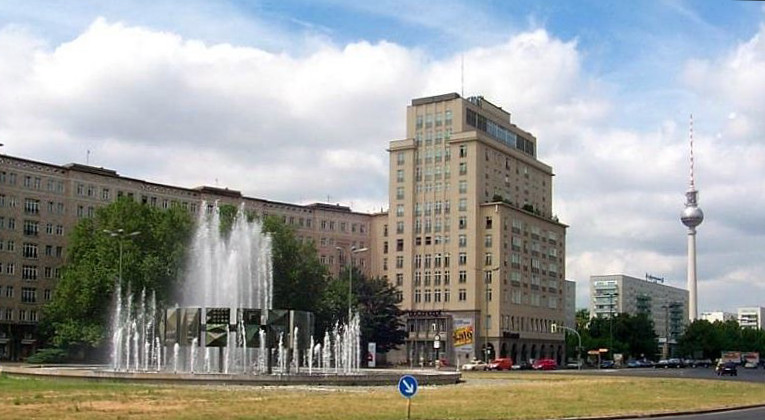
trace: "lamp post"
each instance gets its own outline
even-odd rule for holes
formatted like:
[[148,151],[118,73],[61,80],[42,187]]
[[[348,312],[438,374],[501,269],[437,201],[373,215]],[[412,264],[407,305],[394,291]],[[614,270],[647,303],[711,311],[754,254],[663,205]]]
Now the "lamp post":
[[577,336],[578,340],[577,355],[577,366],[580,371],[582,366],[581,357],[581,351],[582,347],[581,342],[581,336],[577,330],[563,325],[554,324],[551,325],[551,333],[557,333],[557,330],[560,329],[573,332]]
[[136,236],[140,234],[140,231],[136,231],[129,233],[125,233],[124,229],[119,228],[115,231],[105,229],[102,231],[112,237],[116,237],[118,239],[119,247],[119,277],[120,285],[122,282],[122,268],[123,246],[123,239]]
[[[366,247],[357,249],[355,246],[351,246],[349,254],[349,259],[348,263],[349,271],[349,280],[348,303],[348,322],[350,323],[352,315],[352,285],[353,277],[352,279],[353,263],[353,255],[359,253],[369,251]],[[343,249],[337,245],[336,249],[342,253]]]

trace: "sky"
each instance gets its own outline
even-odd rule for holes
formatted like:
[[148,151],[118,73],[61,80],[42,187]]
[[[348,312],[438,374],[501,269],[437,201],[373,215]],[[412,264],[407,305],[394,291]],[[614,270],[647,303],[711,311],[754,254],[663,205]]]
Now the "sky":
[[327,202],[348,205],[360,213],[387,209],[388,141],[405,138],[405,111],[412,98],[452,92],[483,96],[511,113],[513,122],[538,137],[538,158],[555,170],[553,211],[567,226],[566,278],[577,281],[577,307],[587,307],[590,275],[623,274],[644,279],[646,273],[664,278],[667,285],[685,288],[687,231],[679,220],[689,183],[689,125],[693,114],[695,181],[705,218],[697,233],[699,311],[732,311],[745,306],[765,306],[765,33],[765,8],[760,2],[659,0],[634,2],[574,1],[372,1],[145,0],[125,1],[69,0],[0,0],[0,140],[2,153],[59,165],[74,162],[114,169],[124,176],[186,187],[209,185],[239,190],[248,196],[300,204]]

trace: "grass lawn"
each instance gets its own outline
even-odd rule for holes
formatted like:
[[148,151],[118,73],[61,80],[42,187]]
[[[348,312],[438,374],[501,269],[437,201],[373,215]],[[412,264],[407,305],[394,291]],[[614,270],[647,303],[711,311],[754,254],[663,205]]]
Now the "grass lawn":
[[[139,385],[111,382],[90,382],[77,380],[15,377],[0,374],[0,419],[129,418],[139,419],[202,418],[208,419],[241,418],[274,419],[405,419],[406,403],[393,385],[385,387],[303,387],[184,386]],[[411,419],[528,419],[610,415],[627,413],[638,414],[765,403],[765,385],[721,380],[700,380],[582,376],[553,374],[485,373],[476,372],[462,375],[466,382],[458,385],[422,387],[412,401]]]

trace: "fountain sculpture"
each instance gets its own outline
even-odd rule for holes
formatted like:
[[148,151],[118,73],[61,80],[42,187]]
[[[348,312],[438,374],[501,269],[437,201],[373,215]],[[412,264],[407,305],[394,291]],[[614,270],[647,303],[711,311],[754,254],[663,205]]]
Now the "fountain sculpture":
[[337,325],[317,342],[313,335],[313,313],[272,308],[271,238],[263,233],[258,220],[248,221],[242,204],[239,208],[230,232],[225,238],[220,233],[220,213],[217,202],[211,206],[203,203],[190,252],[188,270],[175,307],[159,309],[154,293],[142,290],[137,302],[129,289],[124,295],[118,286],[112,325],[112,370],[123,372],[217,373],[247,375],[288,374],[317,375],[358,373],[360,366],[360,333],[358,316],[354,316],[347,325]]

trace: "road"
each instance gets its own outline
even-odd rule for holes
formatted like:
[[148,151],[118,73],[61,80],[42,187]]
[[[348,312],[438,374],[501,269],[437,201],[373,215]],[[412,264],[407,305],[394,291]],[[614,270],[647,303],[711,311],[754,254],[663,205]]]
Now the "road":
[[656,377],[666,377],[696,379],[709,379],[725,381],[740,381],[765,383],[765,369],[747,369],[739,368],[737,376],[717,376],[714,371],[714,368],[708,368],[661,369],[648,368],[626,369],[588,369],[580,371],[572,370],[561,370],[556,372],[565,373],[606,375],[623,376]]
[[[743,409],[701,414],[679,415],[652,417],[652,418],[664,420],[758,420],[765,419],[765,407],[758,407],[760,408]],[[645,419],[645,417],[637,417],[633,418],[623,419],[625,420],[630,420]]]

